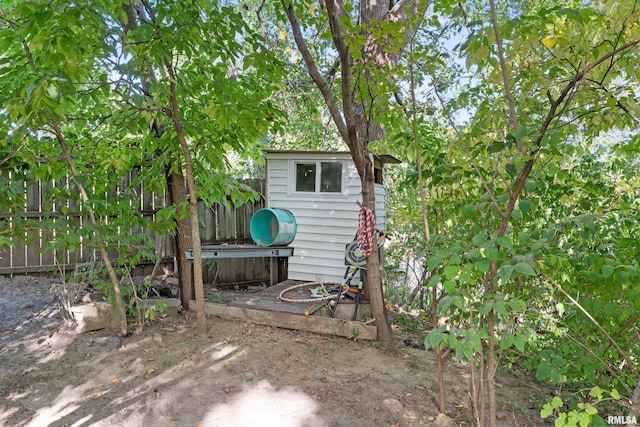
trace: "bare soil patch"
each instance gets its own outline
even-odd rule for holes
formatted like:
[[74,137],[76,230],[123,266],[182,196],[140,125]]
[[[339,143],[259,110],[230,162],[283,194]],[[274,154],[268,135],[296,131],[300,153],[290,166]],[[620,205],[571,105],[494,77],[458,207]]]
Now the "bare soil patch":
[[[207,336],[197,336],[194,320],[189,316],[159,319],[121,341],[117,348],[104,352],[79,352],[81,344],[92,338],[95,343],[107,342],[114,332],[108,330],[79,334],[66,324],[58,308],[50,302],[49,289],[54,279],[24,276],[0,279],[0,424],[4,426],[348,426],[436,426],[438,390],[437,373],[434,353],[402,344],[408,337],[420,342],[424,336],[413,336],[401,328],[396,330],[398,352],[385,352],[373,343],[210,318]],[[508,374],[499,375],[500,425],[539,425],[539,402],[547,399],[536,386]],[[449,357],[446,361],[447,415],[458,425],[473,425],[469,399],[469,368]]]

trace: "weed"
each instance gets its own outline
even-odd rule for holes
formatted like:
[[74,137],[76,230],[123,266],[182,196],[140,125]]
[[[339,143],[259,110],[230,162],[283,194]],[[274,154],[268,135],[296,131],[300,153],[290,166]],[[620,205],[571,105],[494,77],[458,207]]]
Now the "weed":
[[214,292],[212,296],[212,302],[217,304],[221,302],[221,300],[220,296],[218,292]]
[[501,402],[501,408],[508,411],[514,411],[516,410],[516,406],[514,402],[511,400],[508,399]]
[[413,368],[418,368],[419,366],[419,364],[417,356],[415,354],[411,354],[407,359],[406,361],[407,365]]
[[417,332],[421,331],[425,329],[425,324],[424,326],[423,321],[420,317],[414,316],[406,313],[402,313],[393,317],[390,321],[393,324],[404,327],[408,330],[413,332]]

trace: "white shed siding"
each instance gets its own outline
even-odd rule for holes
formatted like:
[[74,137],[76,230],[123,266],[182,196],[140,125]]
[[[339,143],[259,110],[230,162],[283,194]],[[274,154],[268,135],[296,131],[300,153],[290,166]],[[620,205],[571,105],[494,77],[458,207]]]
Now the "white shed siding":
[[374,184],[375,191],[376,209],[376,224],[378,229],[382,230],[386,230],[386,211],[385,207],[386,197],[385,186],[378,184]]
[[[295,280],[316,281],[341,281],[345,271],[344,256],[345,246],[354,239],[359,211],[356,201],[361,201],[361,188],[359,176],[351,159],[349,153],[312,153],[268,152],[266,166],[266,205],[270,208],[286,209],[292,212],[297,222],[297,231],[295,239],[291,244],[294,248],[294,256],[288,260],[288,277]],[[294,166],[296,161],[311,161],[340,161],[347,166],[343,169],[343,192],[338,194],[324,193],[302,194],[294,192],[295,179]],[[376,205],[378,228],[382,229],[385,223],[384,204],[384,189],[382,185],[376,185]]]

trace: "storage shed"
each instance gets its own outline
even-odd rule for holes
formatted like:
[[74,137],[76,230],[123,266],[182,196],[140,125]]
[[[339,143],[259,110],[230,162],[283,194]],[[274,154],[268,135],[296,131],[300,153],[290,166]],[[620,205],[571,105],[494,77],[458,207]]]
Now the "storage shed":
[[[266,207],[273,209],[286,209],[294,215],[297,223],[297,232],[294,240],[290,245],[294,247],[294,256],[288,259],[288,279],[307,281],[341,281],[345,272],[345,246],[354,239],[357,229],[359,206],[355,203],[362,200],[360,179],[349,152],[293,151],[266,151]],[[376,222],[379,230],[384,230],[386,224],[384,173],[384,163],[400,163],[394,157],[386,155],[373,155],[376,201]]]

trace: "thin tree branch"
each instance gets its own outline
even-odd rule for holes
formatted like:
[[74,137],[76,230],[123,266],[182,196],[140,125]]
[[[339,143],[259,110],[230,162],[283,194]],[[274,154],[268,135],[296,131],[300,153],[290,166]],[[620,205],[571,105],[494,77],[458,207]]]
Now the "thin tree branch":
[[495,197],[494,193],[490,188],[488,183],[477,164],[476,159],[471,155],[468,147],[464,141],[461,134],[454,121],[449,110],[448,110],[440,93],[437,88],[434,77],[429,72],[429,76],[432,82],[434,93],[442,106],[449,123],[451,127],[457,135],[458,139],[471,163],[477,175],[481,180],[486,191],[493,205],[502,217],[504,219],[504,214],[500,206]]
[[516,136],[516,143],[522,155],[526,155],[527,151],[522,139],[517,137],[520,131],[520,126],[515,107],[515,102],[510,87],[508,71],[505,60],[502,39],[497,20],[497,17],[494,0],[490,0],[491,15],[494,33],[496,38],[496,42],[503,81],[505,93],[509,110],[509,117]]
[[640,43],[640,38],[637,38],[609,52],[577,73],[569,83],[564,88],[556,100],[549,95],[551,103],[549,111],[538,132],[538,136],[534,142],[534,147],[531,152],[528,160],[518,176],[514,190],[511,192],[507,208],[504,213],[503,220],[498,231],[497,237],[503,236],[508,226],[509,220],[519,196],[533,167],[535,160],[535,155],[539,150],[543,139],[546,135],[552,121],[559,115],[558,108],[563,105],[562,111],[567,105],[572,93],[580,81],[584,79],[586,74],[602,63],[615,55],[633,47]]
[[344,121],[346,123],[347,139],[344,140],[348,146],[355,148],[351,151],[354,158],[356,165],[362,165],[362,150],[357,150],[355,146],[357,139],[355,126],[352,83],[352,57],[350,52],[344,41],[338,17],[347,16],[341,0],[327,0],[326,6],[330,28],[333,40],[340,57],[341,69],[342,98]]
[[287,6],[285,0],[281,0],[283,7],[284,7],[294,35],[294,39],[303,59],[307,66],[309,74],[320,91],[328,107],[334,122],[343,140],[348,141],[348,135],[347,128],[342,115],[333,97],[333,94],[326,82],[323,78],[316,66],[312,56],[304,40],[297,17],[292,5]]
[[[63,133],[56,117],[51,114],[45,112],[45,116],[51,125],[64,157],[71,174],[71,178],[81,195],[82,201],[86,209],[87,215],[91,224],[95,227],[98,225],[86,191],[83,185],[80,181],[72,159],[66,144],[66,139]],[[120,336],[123,337],[128,335],[126,314],[122,302],[122,296],[119,283],[103,242],[99,235],[95,244],[98,249],[114,289],[115,299],[115,309],[120,330]],[[18,27],[12,22],[8,22],[12,29],[21,42],[30,67],[35,71],[36,65],[28,45],[18,34]],[[6,16],[4,10],[0,9],[2,16]]]
[[542,277],[550,283],[554,285],[558,290],[570,300],[572,304],[578,308],[604,336],[626,361],[636,377],[640,377],[640,373],[636,367],[634,361],[630,358],[628,353],[622,349],[619,345],[607,332],[591,314],[575,299],[568,293],[564,289],[561,285],[545,273],[541,271]]

